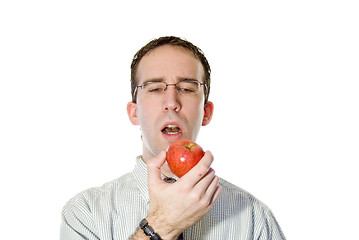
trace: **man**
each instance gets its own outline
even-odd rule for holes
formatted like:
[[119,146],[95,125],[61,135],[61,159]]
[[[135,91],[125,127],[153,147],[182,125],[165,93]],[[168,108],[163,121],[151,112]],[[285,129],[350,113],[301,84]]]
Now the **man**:
[[197,165],[180,179],[173,175],[165,162],[165,151],[172,141],[183,138],[195,141],[201,127],[209,124],[213,115],[214,105],[208,99],[210,88],[210,66],[201,50],[188,41],[175,37],[163,37],[152,41],[138,51],[134,57],[131,66],[131,79],[132,101],[126,106],[130,122],[141,127],[143,144],[142,156],[137,157],[135,170],[101,187],[87,190],[77,195],[65,205],[62,215],[61,240],[84,239],[213,239],[285,239],[271,211],[263,204],[248,193],[218,177],[210,166],[214,158],[208,150]]

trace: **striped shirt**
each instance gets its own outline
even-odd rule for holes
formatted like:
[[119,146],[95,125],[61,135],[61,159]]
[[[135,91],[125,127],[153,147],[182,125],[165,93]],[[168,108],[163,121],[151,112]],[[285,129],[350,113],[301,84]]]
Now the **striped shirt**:
[[[138,156],[134,170],[111,182],[104,184],[102,187],[89,189],[80,193],[70,200],[64,207],[62,213],[62,220],[60,238],[62,240],[81,240],[85,239],[92,240],[121,240],[128,239],[135,233],[140,222],[143,218],[147,216],[150,201],[149,197],[147,181],[147,166]],[[217,201],[209,212],[198,222],[193,226],[183,232],[184,239],[199,240],[250,240],[256,239],[261,240],[267,239],[278,240],[284,240],[285,238],[275,218],[269,208],[247,192],[231,184],[220,178],[220,184],[223,189]]]

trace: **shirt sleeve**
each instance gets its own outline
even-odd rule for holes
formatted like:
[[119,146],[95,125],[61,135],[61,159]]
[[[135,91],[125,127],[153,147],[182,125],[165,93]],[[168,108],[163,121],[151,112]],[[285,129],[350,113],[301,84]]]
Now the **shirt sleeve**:
[[60,240],[97,240],[101,239],[95,234],[95,227],[90,207],[85,198],[81,196],[77,196],[69,201],[64,207],[62,213],[62,218],[60,232]]
[[266,221],[264,226],[262,229],[261,236],[260,234],[259,240],[286,240],[286,239],[281,229],[272,212],[271,211],[267,211],[265,214],[266,216]]

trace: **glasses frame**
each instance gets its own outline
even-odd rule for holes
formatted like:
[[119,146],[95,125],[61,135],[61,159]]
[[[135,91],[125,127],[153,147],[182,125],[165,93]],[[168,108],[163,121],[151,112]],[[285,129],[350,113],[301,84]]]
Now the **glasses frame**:
[[206,83],[201,83],[200,81],[192,79],[183,79],[185,80],[181,80],[174,84],[168,84],[162,81],[147,81],[140,85],[137,85],[134,90],[134,95],[136,100],[137,98],[137,92],[138,88],[142,88],[146,85],[152,83],[162,83],[166,86],[163,91],[165,92],[167,90],[168,86],[174,86],[177,91],[179,91],[177,85],[178,84],[182,82],[195,82],[199,84],[200,86],[204,86],[204,88],[208,88],[207,87]]

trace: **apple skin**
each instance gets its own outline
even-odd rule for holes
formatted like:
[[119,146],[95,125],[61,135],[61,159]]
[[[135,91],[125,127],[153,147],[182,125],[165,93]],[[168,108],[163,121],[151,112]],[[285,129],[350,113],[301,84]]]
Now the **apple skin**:
[[185,139],[180,139],[173,142],[169,147],[166,153],[166,159],[171,172],[175,174],[176,176],[180,178],[184,175],[196,165],[202,158],[205,154],[203,150],[199,145],[192,141]]

